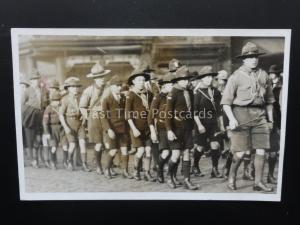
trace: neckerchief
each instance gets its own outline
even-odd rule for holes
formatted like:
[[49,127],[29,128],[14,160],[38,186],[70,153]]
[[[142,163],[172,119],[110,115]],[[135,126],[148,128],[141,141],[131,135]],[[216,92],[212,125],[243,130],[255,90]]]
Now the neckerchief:
[[214,98],[214,90],[213,90],[210,88],[208,88],[208,95],[206,94],[199,88],[200,89],[197,89],[201,94],[211,102],[215,110],[216,110],[216,108]]

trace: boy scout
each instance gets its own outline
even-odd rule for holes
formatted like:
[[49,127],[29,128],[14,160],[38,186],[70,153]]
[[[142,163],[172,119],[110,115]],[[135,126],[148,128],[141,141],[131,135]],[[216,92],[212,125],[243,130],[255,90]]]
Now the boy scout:
[[236,176],[238,168],[245,154],[250,154],[251,150],[255,150],[255,157],[254,161],[255,171],[255,182],[252,190],[258,191],[262,190],[268,192],[272,191],[272,188],[267,187],[262,181],[263,172],[265,160],[265,151],[270,148],[269,135],[270,137],[270,127],[272,127],[273,122],[272,105],[274,101],[271,84],[267,73],[261,69],[257,68],[258,62],[258,57],[263,54],[259,52],[258,48],[254,43],[248,42],[242,49],[242,54],[237,57],[243,60],[243,65],[235,71],[229,79],[224,92],[221,103],[223,106],[225,112],[229,119],[229,124],[231,131],[231,150],[234,154],[228,181],[228,187],[232,190],[236,190]]
[[73,155],[76,145],[77,140],[79,141],[79,145],[82,159],[82,166],[84,171],[90,172],[87,163],[87,156],[85,138],[85,131],[83,125],[82,115],[80,112],[78,101],[79,101],[79,88],[81,87],[80,80],[74,77],[69,78],[67,83],[65,83],[65,87],[68,91],[67,95],[63,97],[61,104],[60,111],[59,109],[60,119],[61,123],[64,129],[69,143],[68,156],[68,169],[73,171]]
[[130,179],[134,178],[128,173],[128,163],[129,157],[128,153],[129,139],[129,134],[128,136],[129,129],[128,125],[126,121],[124,112],[125,108],[125,96],[120,92],[122,87],[122,80],[118,76],[114,76],[109,82],[110,87],[108,87],[109,91],[105,97],[103,94],[102,105],[102,113],[101,117],[102,127],[108,137],[105,142],[105,147],[110,150],[107,155],[107,161],[105,173],[104,173],[106,178],[111,179],[111,169],[114,158],[119,148],[122,156],[122,163],[123,177]]
[[272,82],[272,88],[275,100],[273,104],[273,108],[274,108],[273,112],[274,122],[273,128],[270,135],[270,143],[271,145],[268,160],[269,169],[268,173],[268,177],[267,179],[268,183],[275,184],[277,183],[276,179],[274,176],[274,171],[277,160],[277,153],[279,152],[280,148],[280,133],[281,115],[281,111],[279,102],[279,98],[282,87],[282,82],[280,74],[282,73],[282,68],[277,65],[271,65],[269,69],[269,76]]
[[181,152],[183,152],[183,163],[182,163],[184,178],[184,185],[186,189],[194,190],[198,188],[198,187],[190,182],[190,151],[193,147],[192,128],[193,130],[193,113],[192,106],[193,102],[191,93],[187,89],[189,81],[189,74],[188,70],[186,66],[181,66],[176,72],[172,81],[175,82],[172,90],[169,94],[167,98],[166,107],[166,117],[165,121],[170,148],[172,151],[171,157],[169,163],[169,167],[170,179],[167,184],[172,188],[176,188],[176,184],[174,180],[174,172],[177,165],[178,165]]
[[150,79],[149,74],[144,73],[134,72],[128,79],[128,84],[132,86],[126,97],[125,110],[125,117],[128,122],[130,127],[131,147],[137,149],[136,153],[134,157],[134,163],[135,171],[134,178],[137,180],[141,180],[140,173],[141,168],[142,158],[145,152],[144,167],[145,172],[144,175],[144,179],[150,181],[155,181],[155,179],[151,176],[150,172],[151,158],[151,147],[152,143],[149,134],[150,134],[149,127],[147,123],[147,117],[150,106],[152,99],[152,95],[150,92],[146,91],[144,86],[145,82]]
[[[44,135],[46,139],[50,141],[50,143],[51,151],[48,147],[45,156],[45,162],[46,166],[52,169],[56,169],[56,165],[55,158],[56,152],[61,139],[62,126],[61,126],[59,118],[59,113],[60,95],[57,91],[50,96],[50,100],[51,102],[46,108],[44,112],[43,119],[43,123]],[[50,157],[50,166],[49,163],[49,155]]]
[[214,177],[221,178],[222,176],[218,170],[218,164],[220,156],[220,138],[215,137],[215,133],[219,131],[219,127],[221,124],[221,111],[220,106],[221,96],[220,92],[216,89],[212,87],[213,78],[219,74],[213,72],[211,66],[203,67],[198,76],[192,78],[201,80],[194,90],[194,119],[196,124],[195,135],[195,143],[197,147],[194,152],[194,161],[193,170],[197,171],[195,175],[201,174],[199,167],[199,161],[202,155],[205,148],[210,148],[212,164],[212,168],[211,177],[214,178]]
[[161,92],[155,95],[152,101],[148,117],[148,124],[150,128],[151,134],[151,138],[153,143],[158,143],[158,149],[161,154],[159,154],[158,162],[157,179],[159,183],[164,183],[164,178],[163,171],[165,163],[167,162],[170,151],[165,124],[165,113],[166,101],[168,93],[172,90],[173,84],[170,76],[165,75],[163,79],[158,82],[161,87]]
[[38,71],[34,70],[30,80],[31,85],[28,88],[26,92],[24,92],[23,101],[24,108],[22,121],[24,129],[26,146],[29,151],[29,156],[32,161],[31,163],[34,168],[38,168],[39,166],[38,162],[39,154],[43,153],[39,150],[41,146],[42,124],[42,114],[47,104],[47,94],[45,90],[41,87],[40,82],[41,77]]
[[98,62],[91,68],[91,73],[87,75],[88,78],[92,78],[94,80],[94,84],[91,85],[84,90],[80,100],[80,110],[82,114],[84,119],[88,122],[88,130],[89,142],[95,144],[95,149],[96,163],[97,167],[96,172],[99,174],[103,174],[103,171],[101,161],[102,152],[103,144],[103,133],[102,129],[100,116],[99,114],[101,110],[101,96],[104,90],[105,78],[111,71],[103,68]]

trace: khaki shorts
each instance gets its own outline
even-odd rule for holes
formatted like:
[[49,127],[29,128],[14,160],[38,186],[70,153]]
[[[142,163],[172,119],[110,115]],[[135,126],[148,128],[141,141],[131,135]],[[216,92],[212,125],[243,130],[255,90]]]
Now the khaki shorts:
[[98,118],[92,118],[91,115],[88,121],[88,138],[90,143],[96,143],[94,144],[103,143],[103,133],[101,124],[101,120]]
[[266,118],[266,112],[264,108],[255,107],[251,107],[247,106],[248,107],[233,106],[233,113],[239,124],[242,124],[253,120],[258,119],[254,121],[240,127],[235,130],[230,131],[231,149],[234,152],[246,151],[250,151],[253,149],[270,149],[270,130]]
[[66,120],[67,125],[68,125],[71,130],[72,131],[68,134],[66,134],[68,142],[71,143],[71,142],[75,142],[80,139],[85,139],[86,136],[85,133],[84,127],[82,125],[82,121],[81,121],[78,119],[71,117],[67,117]]
[[119,149],[121,147],[129,147],[129,138],[127,133],[122,133],[122,134],[114,132],[116,136],[115,139],[111,139],[106,133],[104,136],[104,144],[105,148],[109,150],[110,149]]
[[134,136],[131,129],[130,130],[131,147],[133,148],[136,148],[149,146],[150,147],[152,146],[152,142],[150,137],[150,133],[146,131],[140,131],[141,133],[142,134],[138,137],[134,137]]

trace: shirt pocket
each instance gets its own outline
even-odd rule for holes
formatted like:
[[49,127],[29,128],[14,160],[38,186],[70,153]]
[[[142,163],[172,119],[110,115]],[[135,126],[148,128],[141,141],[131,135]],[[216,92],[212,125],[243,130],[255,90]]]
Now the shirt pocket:
[[237,98],[241,100],[241,101],[245,101],[253,99],[252,98],[252,93],[251,86],[241,86],[243,87],[239,87],[237,91]]

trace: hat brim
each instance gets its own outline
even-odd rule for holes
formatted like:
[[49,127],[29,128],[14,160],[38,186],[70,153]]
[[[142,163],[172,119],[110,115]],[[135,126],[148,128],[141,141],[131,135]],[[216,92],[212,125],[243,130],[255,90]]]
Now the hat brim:
[[234,58],[246,59],[245,58],[257,57],[265,54],[267,53],[253,53],[251,54],[239,55]]
[[102,77],[110,73],[112,71],[108,69],[106,70],[102,73],[95,74],[91,73],[86,76],[88,78],[94,78],[92,79]]
[[41,79],[41,76],[33,76],[35,77],[31,77],[30,80]]
[[82,87],[82,85],[66,85],[65,84],[64,89],[66,89],[70,87]]
[[208,73],[204,74],[198,75],[192,78],[192,81],[199,80],[205,77],[210,76],[215,77],[219,74],[217,73]]
[[145,73],[155,72],[155,70],[153,69],[146,69],[142,71]]
[[268,72],[268,73],[272,73],[279,74],[283,72],[283,70],[271,70],[269,71]]
[[145,81],[149,81],[150,79],[150,75],[145,73],[137,73],[139,74],[134,74],[129,77],[127,83],[130,85],[134,84],[132,83],[133,79],[137,78],[135,77],[143,76],[145,79]]
[[28,86],[32,85],[28,82],[22,81],[21,80],[20,84],[24,84]]
[[190,80],[194,77],[192,76],[187,76],[183,77],[180,77],[172,79],[171,82],[174,82],[172,83],[182,80]]

